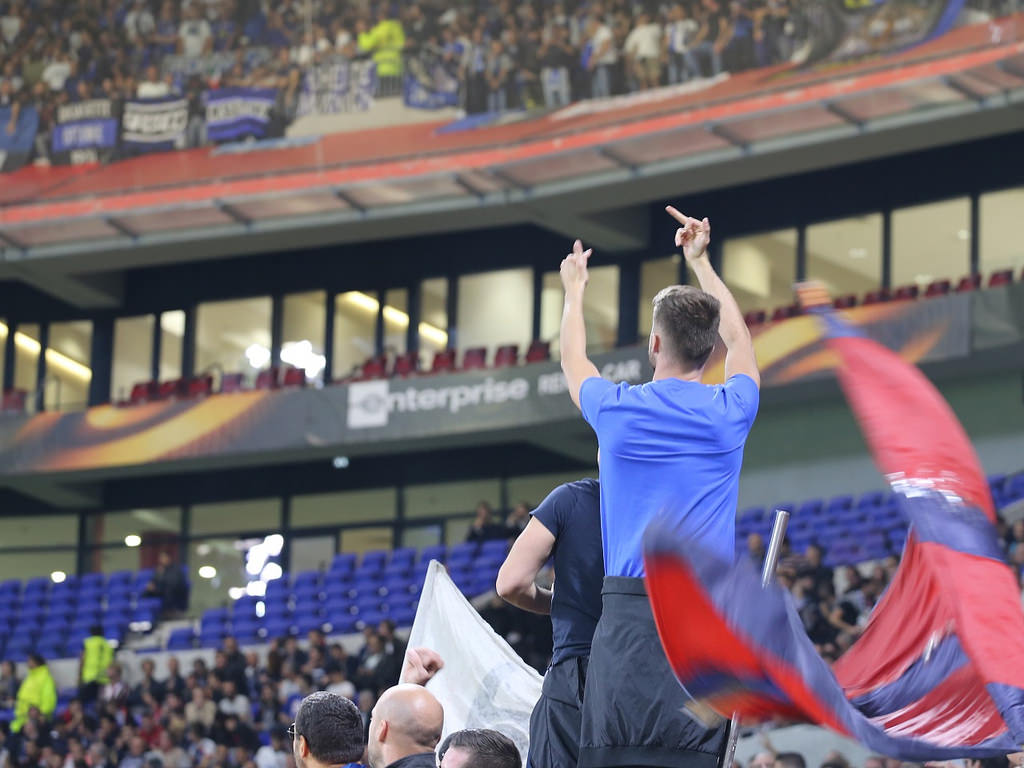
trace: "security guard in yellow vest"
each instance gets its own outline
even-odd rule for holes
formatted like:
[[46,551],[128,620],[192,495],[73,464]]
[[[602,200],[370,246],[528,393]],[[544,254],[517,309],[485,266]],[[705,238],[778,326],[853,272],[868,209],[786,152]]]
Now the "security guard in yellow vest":
[[360,50],[371,53],[376,66],[377,76],[383,78],[396,78],[402,74],[402,55],[406,42],[405,34],[400,21],[394,18],[390,9],[386,5],[382,9],[375,26],[358,34],[357,43]]
[[82,652],[80,658],[80,690],[79,695],[83,702],[95,701],[102,686],[109,682],[107,671],[113,660],[114,652],[112,646],[103,635],[102,626],[94,625],[90,630],[90,636],[84,639]]
[[9,727],[12,733],[19,733],[34,708],[45,722],[51,718],[56,708],[57,698],[55,682],[44,660],[40,655],[33,653],[28,658],[28,673],[17,691],[15,710],[15,718]]

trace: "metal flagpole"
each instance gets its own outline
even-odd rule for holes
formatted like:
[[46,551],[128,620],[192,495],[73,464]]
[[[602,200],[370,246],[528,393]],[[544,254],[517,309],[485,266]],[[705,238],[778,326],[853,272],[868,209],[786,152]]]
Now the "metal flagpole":
[[[786,509],[776,510],[774,523],[769,544],[763,565],[761,583],[762,588],[766,588],[771,582],[775,572],[780,551],[787,527],[790,514]],[[730,722],[728,739],[722,768],[732,768],[738,743],[739,731],[739,722],[738,715],[734,713]]]

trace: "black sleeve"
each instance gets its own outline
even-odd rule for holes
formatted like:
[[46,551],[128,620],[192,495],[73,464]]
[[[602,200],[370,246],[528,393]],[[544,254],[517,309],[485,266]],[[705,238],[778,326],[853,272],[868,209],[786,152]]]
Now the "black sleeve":
[[565,529],[575,501],[574,491],[567,485],[561,485],[553,490],[531,514],[537,519],[558,539]]

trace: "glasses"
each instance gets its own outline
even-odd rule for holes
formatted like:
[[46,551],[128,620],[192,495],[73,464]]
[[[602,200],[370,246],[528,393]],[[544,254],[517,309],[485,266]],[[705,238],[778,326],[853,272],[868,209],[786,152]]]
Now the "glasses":
[[294,740],[298,734],[294,721],[287,729],[287,734],[290,739]]

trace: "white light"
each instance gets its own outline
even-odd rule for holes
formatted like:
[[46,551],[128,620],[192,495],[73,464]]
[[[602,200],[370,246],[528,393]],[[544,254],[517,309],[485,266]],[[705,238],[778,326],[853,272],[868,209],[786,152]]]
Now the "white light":
[[136,534],[130,534],[125,536],[124,541],[125,545],[132,548],[140,546],[141,542],[141,537]]
[[335,469],[343,469],[348,467],[350,462],[347,456],[338,456],[333,459],[332,464]]
[[57,584],[64,582],[66,580],[67,576],[65,572],[58,570],[51,573],[50,577],[53,582]]
[[246,572],[252,576],[257,576],[262,569],[267,559],[267,553],[265,547],[261,545],[256,545],[250,549],[246,559]]
[[250,581],[246,587],[246,593],[251,596],[262,597],[266,594],[266,584],[261,581]]
[[970,239],[970,231],[966,229],[959,229],[957,233],[958,240],[965,241]]
[[855,259],[861,259],[866,258],[867,254],[867,249],[862,247],[853,247],[855,248],[850,248],[848,254],[850,258]]
[[321,373],[326,365],[326,359],[324,355],[316,353],[313,349],[312,344],[308,339],[296,342],[286,342],[282,347],[280,355],[281,360],[296,368],[303,369],[308,379],[313,379]]
[[196,551],[199,556],[204,556],[208,555],[211,551],[210,544],[198,544]]
[[258,601],[255,606],[255,613],[258,618],[263,618],[266,613],[266,604],[262,601]]
[[276,557],[282,552],[284,540],[281,534],[271,534],[264,539],[264,544],[267,548],[268,555],[271,557]]
[[203,565],[198,570],[198,574],[201,578],[208,579],[213,579],[217,574],[216,568],[212,566],[208,565]]
[[233,600],[237,600],[244,596],[246,592],[245,588],[239,587],[231,587],[228,591],[229,597]]
[[260,580],[264,583],[281,578],[283,574],[281,566],[275,562],[269,562],[263,569],[260,575]]
[[253,344],[245,349],[245,356],[250,366],[255,369],[262,369],[271,361],[271,353],[269,349],[259,344]]
[[[379,302],[374,298],[364,293],[351,291],[340,295],[339,299],[364,311],[376,314],[379,310]],[[422,321],[418,328],[420,336],[438,346],[442,348],[446,347],[448,342],[448,334],[444,330]],[[384,311],[385,320],[399,326],[407,327],[409,323],[409,316],[400,310],[386,305]]]

